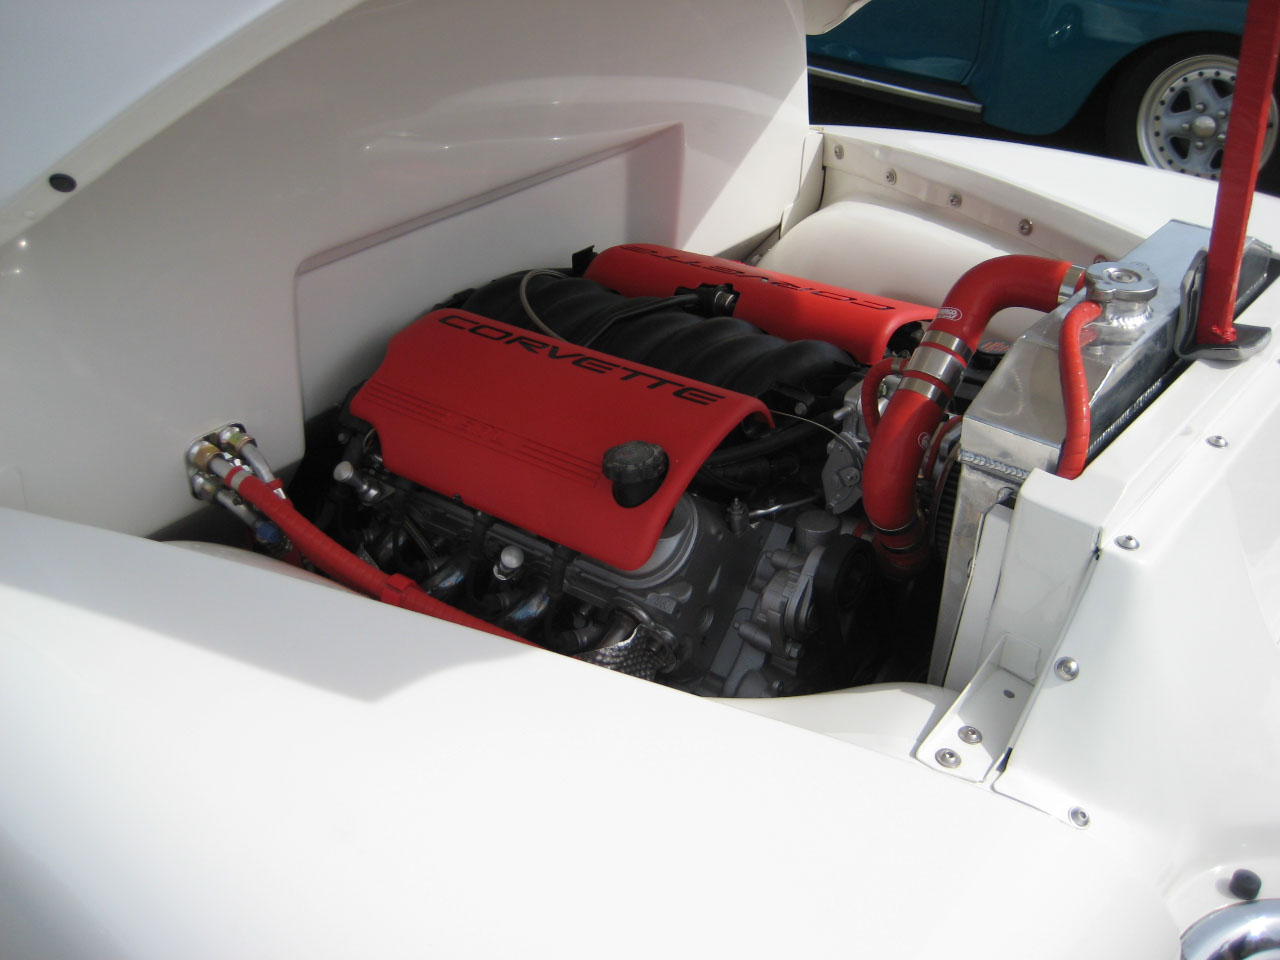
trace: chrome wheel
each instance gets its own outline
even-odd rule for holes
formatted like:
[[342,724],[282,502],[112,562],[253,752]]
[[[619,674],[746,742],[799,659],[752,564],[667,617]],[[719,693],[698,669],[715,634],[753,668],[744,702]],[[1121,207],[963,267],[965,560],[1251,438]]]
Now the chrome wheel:
[[[1137,141],[1142,157],[1149,165],[1216,180],[1219,175],[1236,82],[1237,59],[1225,55],[1214,54],[1191,57],[1173,64],[1158,75],[1148,87],[1140,103],[1136,123]],[[1261,162],[1266,163],[1275,145],[1278,113],[1276,100],[1273,95]]]

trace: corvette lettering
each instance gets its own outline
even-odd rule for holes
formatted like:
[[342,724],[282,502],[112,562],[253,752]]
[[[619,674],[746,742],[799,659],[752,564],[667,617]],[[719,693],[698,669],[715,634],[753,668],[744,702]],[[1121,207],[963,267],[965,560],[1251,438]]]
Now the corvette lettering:
[[631,367],[574,349],[573,345],[537,339],[500,326],[457,314],[444,314],[437,319],[440,324],[498,344],[517,347],[552,362],[564,363],[595,374],[615,376],[620,381],[636,383],[640,387],[650,390],[663,390],[678,399],[699,405],[711,405],[722,399],[724,395]]

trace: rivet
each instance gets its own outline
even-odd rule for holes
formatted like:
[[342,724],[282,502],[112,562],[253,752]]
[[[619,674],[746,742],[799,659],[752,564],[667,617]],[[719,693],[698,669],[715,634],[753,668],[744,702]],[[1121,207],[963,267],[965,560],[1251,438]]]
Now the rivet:
[[1024,235],[1029,235],[1033,232],[1034,226],[1033,222],[1029,219],[1024,218],[1019,222],[1018,227],[1020,234]]
[[1135,550],[1139,548],[1140,544],[1139,540],[1134,536],[1125,534],[1120,536],[1115,539],[1115,543],[1124,550]]
[[959,207],[962,202],[962,197],[957,193],[953,193],[949,195],[948,200],[949,205],[953,207]]
[[935,759],[938,764],[946,768],[954,768],[960,765],[961,759],[955,751],[949,748],[944,748],[937,751],[935,755]]
[[845,150],[842,144],[836,144],[833,151],[834,155],[837,160],[845,158]]
[[1090,825],[1091,819],[1089,815],[1083,808],[1077,806],[1071,808],[1068,815],[1072,823],[1079,828],[1086,828]]
[[890,169],[886,171],[884,179],[890,185],[896,184],[897,179],[896,170]]
[[1077,678],[1079,674],[1079,667],[1078,663],[1074,658],[1068,657],[1062,657],[1057,660],[1054,667],[1056,674],[1062,679],[1066,681],[1071,681]]
[[1206,442],[1210,445],[1216,448],[1224,448],[1228,446],[1228,442],[1226,438],[1220,435],[1212,435],[1207,438]]
[[983,738],[981,732],[975,727],[967,725],[960,728],[958,732],[959,738],[964,742],[970,744],[976,744],[981,742]]

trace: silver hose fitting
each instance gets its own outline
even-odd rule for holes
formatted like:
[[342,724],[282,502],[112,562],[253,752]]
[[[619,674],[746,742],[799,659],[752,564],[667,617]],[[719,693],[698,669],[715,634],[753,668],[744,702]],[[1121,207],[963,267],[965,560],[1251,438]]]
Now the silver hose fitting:
[[1192,924],[1182,936],[1182,960],[1242,960],[1280,949],[1280,898],[1235,903],[1208,914]]

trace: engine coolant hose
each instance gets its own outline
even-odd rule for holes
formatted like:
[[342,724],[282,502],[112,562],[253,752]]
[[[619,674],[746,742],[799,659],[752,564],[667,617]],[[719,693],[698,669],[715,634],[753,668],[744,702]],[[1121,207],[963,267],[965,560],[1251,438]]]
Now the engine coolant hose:
[[348,551],[321,531],[299,513],[290,501],[276,496],[270,487],[244,468],[235,465],[224,471],[215,469],[225,484],[275,523],[293,542],[301,554],[339,582],[384,602],[443,620],[523,643],[528,641],[432,597],[405,576],[386,574]]
[[1064,292],[1064,281],[1074,266],[1068,262],[1023,255],[1009,255],[982,262],[965,273],[952,288],[902,373],[902,380],[876,428],[865,463],[863,498],[867,516],[875,530],[875,549],[883,569],[889,576],[910,577],[920,572],[929,562],[929,548],[915,483],[930,440],[992,316],[1005,308],[1024,307],[1047,313],[1056,308]]
[[1101,307],[1096,301],[1084,300],[1073,307],[1064,319],[1060,330],[1059,351],[1059,365],[1066,423],[1066,431],[1056,471],[1058,476],[1073,480],[1083,471],[1087,457],[1091,428],[1090,395],[1082,355],[1081,333],[1084,326],[1101,315]]

